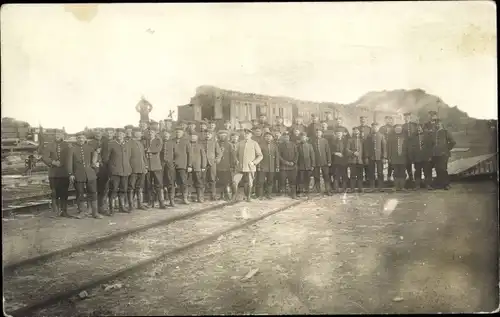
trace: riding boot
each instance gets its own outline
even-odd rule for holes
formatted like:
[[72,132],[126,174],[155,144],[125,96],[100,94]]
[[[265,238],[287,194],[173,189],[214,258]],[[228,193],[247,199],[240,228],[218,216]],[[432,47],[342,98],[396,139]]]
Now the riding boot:
[[134,210],[134,191],[130,190],[127,193],[128,211],[131,212]]
[[169,198],[170,205],[171,207],[175,207],[176,206],[175,203],[175,186],[172,186],[170,189],[168,196]]
[[146,210],[147,208],[143,205],[143,201],[144,197],[142,190],[138,190],[136,193],[137,207],[140,210]]
[[[263,187],[260,185],[259,184],[256,188],[256,198],[259,199],[263,199]],[[245,194],[246,196],[246,192],[245,190]]]
[[265,198],[270,200],[271,198],[272,200],[271,194],[273,191],[273,186],[272,184],[268,186],[267,187],[267,191],[265,197]]
[[125,209],[125,198],[123,193],[120,193],[118,197],[119,212],[126,213],[128,213],[128,210]]
[[70,217],[70,216],[67,211],[67,200],[61,199],[60,202],[60,215],[63,217]]
[[161,189],[157,192],[159,193],[158,197],[159,207],[161,209],[166,209],[164,194],[163,189]]
[[245,193],[247,202],[251,202],[251,190],[250,186],[246,184],[244,188],[245,189]]
[[216,185],[215,183],[216,182],[212,183],[210,187],[211,187],[211,199],[212,201],[216,201],[217,200],[216,195]]
[[188,197],[188,190],[184,184],[182,187],[181,185],[182,196],[183,204],[189,205],[187,204],[189,204]]
[[330,187],[331,189],[331,185],[329,180],[325,181],[325,194],[327,195],[331,195],[331,191],[330,193],[331,190]]
[[405,180],[398,177],[399,178],[395,178],[394,183],[395,183],[396,191],[402,191],[402,189],[404,185]]
[[52,211],[55,215],[59,215],[60,213],[60,211],[58,207],[58,199],[56,197],[52,197],[51,200],[51,207]]
[[202,195],[202,189],[200,188],[196,188],[196,202],[201,203],[203,202]]
[[157,194],[155,191],[151,190],[149,192],[149,204],[151,208],[155,208],[155,201]]
[[226,199],[224,200],[228,201],[231,201],[232,199],[232,197],[231,186],[227,186],[224,188]]
[[358,191],[359,193],[363,193],[364,191],[363,184],[363,180],[359,179],[358,181],[357,179],[357,185]]
[[108,200],[108,210],[107,215],[112,217],[115,211],[115,197],[113,196],[109,196],[107,200]]
[[297,199],[296,186],[290,186],[291,196],[292,199]]
[[231,186],[232,190],[232,199],[233,201],[237,201],[238,197],[238,186],[236,184],[232,184]]
[[97,219],[101,219],[102,217],[98,212],[98,207],[97,200],[93,200],[95,201],[91,201],[91,205],[92,217]]

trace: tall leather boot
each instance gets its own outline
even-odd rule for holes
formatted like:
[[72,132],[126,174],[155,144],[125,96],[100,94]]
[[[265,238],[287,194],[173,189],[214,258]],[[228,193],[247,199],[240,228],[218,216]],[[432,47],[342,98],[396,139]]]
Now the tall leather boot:
[[175,207],[176,206],[175,203],[175,186],[173,186],[170,188],[169,195],[169,199],[170,205],[171,207]]
[[396,191],[402,191],[402,188],[404,184],[404,180],[403,179],[403,184],[401,178],[398,177],[394,179],[394,180]]
[[328,180],[326,181],[325,182],[325,194],[329,196],[331,195],[331,185],[329,180]]
[[188,188],[187,190],[186,186],[181,186],[182,193],[182,197],[183,203],[184,204],[188,205],[189,204],[188,197]]
[[97,219],[101,219],[102,217],[98,212],[98,207],[97,200],[93,200],[95,201],[91,201],[91,205],[92,217]]
[[113,196],[109,196],[107,200],[108,200],[108,210],[107,215],[109,216],[113,216],[115,211],[115,197]]
[[160,188],[158,197],[159,207],[161,209],[166,209],[164,194],[163,189],[161,189]]
[[128,209],[129,212],[132,212],[134,209],[134,192],[133,190],[129,190],[127,193]]
[[226,186],[224,189],[224,191],[226,196],[226,200],[228,201],[232,200],[231,186],[230,188],[230,186]]
[[201,203],[203,202],[202,195],[202,189],[200,188],[196,188],[196,202]]
[[245,184],[244,190],[246,198],[246,200],[247,202],[251,202],[251,187],[247,184]]
[[[259,185],[256,186],[256,198],[259,199],[263,199],[263,186],[259,184]],[[245,190],[245,196],[246,194],[246,188]]]
[[338,193],[340,192],[339,183],[337,179],[334,179],[333,182],[333,187],[332,192],[336,192]]
[[56,215],[59,215],[60,213],[60,211],[58,207],[58,199],[54,196],[52,197],[51,198],[51,208],[52,212]]
[[210,184],[211,190],[211,199],[212,201],[216,201],[217,200],[216,193],[216,186],[215,182]]
[[357,181],[357,185],[358,191],[359,193],[363,193],[364,191],[363,185],[363,181],[362,179],[358,179]]
[[81,196],[77,198],[77,207],[78,213],[75,217],[79,219],[84,218],[87,210],[87,206],[86,201],[83,200]]
[[296,191],[296,186],[290,186],[291,196],[292,199],[298,199]]
[[144,196],[142,190],[138,190],[136,193],[137,207],[140,210],[144,210],[148,209],[144,206],[143,202]]
[[118,197],[119,212],[126,213],[128,213],[128,210],[125,209],[125,198],[123,193],[120,193]]
[[157,194],[154,190],[150,190],[149,193],[149,205],[151,208],[155,208],[155,201]]
[[65,217],[70,217],[70,216],[67,211],[67,200],[61,199],[60,202],[60,216]]
[[232,199],[233,201],[237,201],[238,199],[238,186],[235,184],[233,184],[231,185],[232,189]]
[[267,186],[267,191],[265,197],[265,198],[270,200],[271,199],[272,199],[271,195],[273,191],[273,185],[271,184]]
[[223,200],[227,199],[227,195],[226,191],[227,187],[223,187],[220,193],[219,200]]
[[102,195],[98,195],[98,201],[97,199],[98,205],[98,212],[101,214],[105,213],[104,212],[104,197]]

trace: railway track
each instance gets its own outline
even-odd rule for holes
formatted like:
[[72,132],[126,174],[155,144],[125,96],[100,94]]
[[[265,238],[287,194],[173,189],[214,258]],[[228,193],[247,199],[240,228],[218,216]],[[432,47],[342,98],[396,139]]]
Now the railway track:
[[[151,225],[121,233],[44,256],[14,264],[4,268],[4,281],[5,311],[12,316],[30,316],[41,309],[71,298],[86,290],[92,289],[121,277],[130,275],[160,260],[167,259],[187,250],[213,242],[221,236],[254,224],[274,214],[301,204],[304,200],[290,200],[285,197],[265,203],[259,202],[249,203],[226,203],[189,213]],[[236,217],[246,208],[252,208],[253,217]],[[184,234],[187,227],[192,229],[188,235]]]

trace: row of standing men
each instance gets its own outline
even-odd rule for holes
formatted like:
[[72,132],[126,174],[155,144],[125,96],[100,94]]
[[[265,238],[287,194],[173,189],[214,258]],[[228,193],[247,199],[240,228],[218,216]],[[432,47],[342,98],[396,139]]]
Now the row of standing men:
[[[202,203],[205,189],[209,187],[211,199],[235,199],[239,183],[244,178],[245,199],[250,200],[253,192],[260,198],[270,198],[272,192],[284,193],[287,187],[293,199],[302,193],[308,195],[309,183],[312,173],[316,190],[320,192],[320,177],[324,180],[325,192],[363,190],[363,173],[370,184],[370,189],[374,189],[376,181],[379,189],[383,190],[383,161],[389,162],[388,181],[394,171],[396,190],[403,190],[407,170],[410,181],[415,180],[415,187],[420,187],[422,171],[425,176],[424,187],[430,187],[433,167],[437,173],[437,188],[448,188],[446,168],[450,150],[455,144],[450,134],[431,112],[431,121],[422,126],[410,121],[411,114],[405,114],[405,124],[393,126],[391,117],[386,117],[386,124],[379,129],[377,123],[372,123],[371,127],[366,124],[366,117],[361,117],[359,126],[353,128],[352,135],[342,125],[341,118],[321,122],[315,117],[309,126],[303,125],[301,118],[297,118],[290,128],[285,127],[281,118],[277,118],[277,124],[272,126],[266,123],[265,116],[254,124],[254,128],[237,132],[232,131],[229,122],[225,123],[225,130],[218,131],[217,136],[212,125],[201,121],[199,133],[194,122],[181,122],[174,130],[167,128],[160,131],[157,123],[137,127],[127,126],[123,129],[96,129],[91,140],[83,133],[77,134],[77,143],[73,146],[64,141],[62,136],[56,136],[56,141],[45,148],[42,159],[50,167],[49,176],[52,192],[52,207],[63,216],[67,216],[67,195],[69,182],[73,182],[77,193],[77,206],[82,216],[85,210],[84,197],[86,193],[94,218],[101,218],[100,214],[112,215],[117,204],[120,211],[129,212],[135,208],[146,209],[145,201],[152,208],[157,200],[160,208],[165,208],[167,196],[171,206],[175,206],[176,188],[180,189],[183,203],[188,203],[190,189],[196,190],[196,200]],[[218,182],[221,188],[220,197],[215,191]]]

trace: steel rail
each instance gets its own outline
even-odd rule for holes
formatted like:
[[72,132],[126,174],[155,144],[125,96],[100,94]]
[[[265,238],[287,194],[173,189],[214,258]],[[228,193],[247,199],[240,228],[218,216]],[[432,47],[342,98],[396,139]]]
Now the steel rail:
[[130,275],[164,258],[174,256],[182,252],[217,240],[220,236],[249,226],[282,211],[297,206],[307,200],[300,200],[271,211],[260,216],[211,234],[194,242],[190,243],[162,253],[157,256],[141,261],[135,264],[112,273],[106,276],[94,279],[88,282],[82,284],[72,289],[59,292],[40,301],[28,305],[7,313],[14,317],[21,317],[29,316],[28,314],[35,311],[57,303],[76,295],[85,290],[94,288],[102,284],[107,283],[120,277]]

